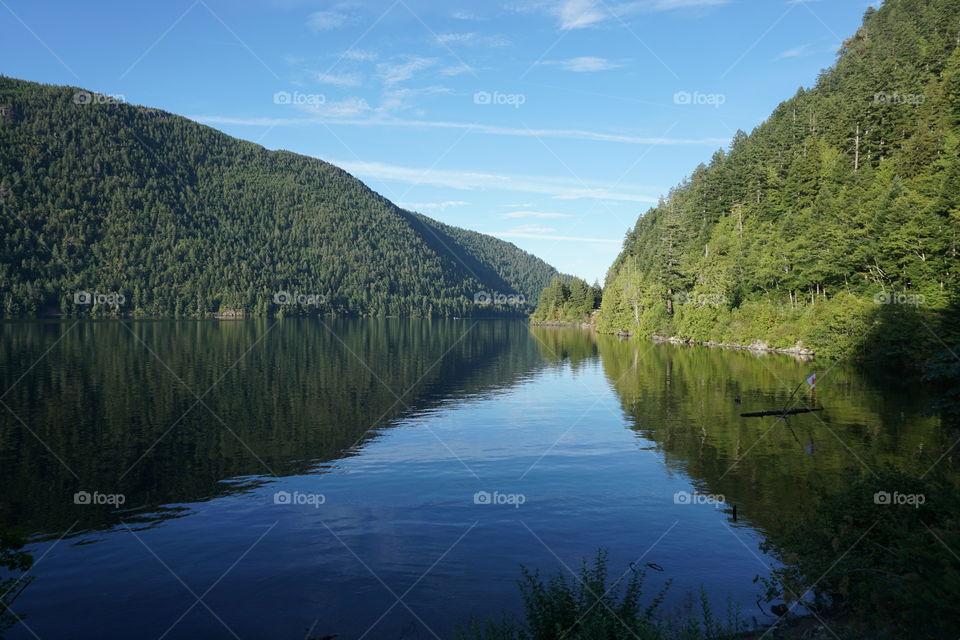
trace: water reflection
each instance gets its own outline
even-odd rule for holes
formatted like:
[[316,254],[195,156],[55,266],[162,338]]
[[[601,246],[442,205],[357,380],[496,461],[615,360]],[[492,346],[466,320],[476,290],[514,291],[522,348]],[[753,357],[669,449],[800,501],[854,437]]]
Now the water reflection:
[[[9,389],[2,401],[10,408],[0,415],[0,519],[31,532],[58,533],[79,521],[74,529],[107,526],[138,511],[170,516],[159,505],[202,501],[255,487],[265,477],[307,473],[356,453],[365,441],[396,420],[458,398],[508,387],[543,364],[523,322],[409,321],[256,320],[216,322],[167,321],[0,324],[0,388]],[[124,513],[74,503],[75,492],[125,495]]]
[[[258,321],[13,323],[0,325],[0,380],[8,407],[0,421],[0,519],[50,538],[70,529],[81,532],[45,558],[20,602],[40,637],[55,637],[68,627],[76,638],[159,636],[195,601],[157,557],[193,588],[205,589],[240,559],[209,604],[232,626],[257,637],[302,637],[305,629],[359,638],[386,611],[369,638],[434,637],[391,596],[417,585],[405,601],[430,627],[445,633],[469,617],[518,608],[514,585],[520,563],[551,572],[607,546],[613,566],[625,570],[641,555],[658,566],[652,588],[674,579],[676,600],[703,584],[721,607],[726,598],[751,609],[757,594],[751,578],[764,570],[756,530],[775,535],[783,520],[812,504],[814,491],[837,482],[845,468],[867,469],[888,462],[904,467],[933,458],[943,446],[937,419],[921,417],[929,400],[915,383],[877,381],[844,364],[798,362],[785,356],[630,342],[577,329],[532,328],[512,321],[286,320]],[[739,413],[781,407],[813,367],[821,373],[814,401],[827,411],[791,418],[791,432],[771,419],[743,419]],[[233,637],[198,606],[167,638]],[[679,504],[672,496],[693,490],[726,498],[725,509],[738,505],[739,520],[709,505]],[[77,490],[128,496],[122,510],[73,504]],[[322,507],[274,504],[274,491],[317,493],[329,498]],[[523,506],[475,503],[478,491],[524,495]],[[55,544],[35,541],[39,556]]]
[[[867,474],[887,463],[907,469],[924,462],[931,465],[946,443],[937,418],[922,416],[933,400],[916,381],[900,380],[886,386],[868,378],[856,366],[825,361],[810,363],[784,356],[700,347],[624,342],[610,336],[598,336],[597,341],[604,369],[634,430],[657,445],[668,467],[688,475],[704,493],[721,494],[739,506],[739,512],[767,532],[775,532],[787,517],[811,506],[819,491],[833,487],[850,467]],[[791,416],[787,422],[773,418],[741,418],[743,412],[781,409],[781,407],[826,407],[823,412]],[[791,392],[815,369],[820,379],[812,392],[804,383],[796,397]]]

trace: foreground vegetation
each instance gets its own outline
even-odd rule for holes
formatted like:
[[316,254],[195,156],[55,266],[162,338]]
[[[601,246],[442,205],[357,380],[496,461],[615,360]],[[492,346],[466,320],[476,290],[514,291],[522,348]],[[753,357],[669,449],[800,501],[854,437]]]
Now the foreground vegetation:
[[18,617],[10,609],[16,599],[30,582],[30,577],[24,577],[24,573],[30,569],[33,563],[32,557],[23,550],[25,540],[7,531],[0,530],[0,638],[2,638],[4,631],[17,623]]
[[[368,316],[461,316],[527,312],[556,271],[539,259],[509,243],[485,235],[444,225],[396,206],[341,169],[320,160],[283,151],[270,151],[166,112],[130,105],[70,87],[47,86],[0,76],[0,315],[7,317],[49,313],[196,316],[218,313],[326,313]],[[76,303],[76,292],[99,294],[100,305]]]
[[592,564],[584,563],[579,573],[571,578],[560,572],[546,579],[523,568],[519,584],[525,611],[522,621],[506,617],[499,620],[475,621],[458,635],[460,640],[619,640],[686,640],[727,638],[747,627],[737,611],[731,610],[726,621],[722,623],[712,611],[706,596],[702,594],[700,601],[685,617],[672,622],[664,622],[659,610],[670,583],[648,601],[643,601],[643,572],[631,567],[611,580],[605,551],[599,551]]
[[809,626],[798,625],[798,617],[811,616],[823,632],[818,637],[879,640],[909,638],[944,640],[955,638],[960,625],[960,558],[952,550],[960,548],[960,486],[941,470],[927,477],[886,468],[875,476],[851,477],[849,486],[825,496],[813,514],[794,521],[787,536],[764,542],[763,549],[784,563],[769,576],[758,576],[771,611],[780,616],[757,630],[732,606],[723,620],[713,612],[705,592],[694,606],[669,618],[660,610],[668,586],[644,602],[642,595],[643,573],[632,568],[610,580],[605,551],[571,579],[561,572],[546,579],[523,568],[519,583],[524,612],[520,620],[510,617],[473,622],[457,636],[464,640],[709,640],[756,637],[787,638],[809,637]]
[[955,0],[887,0],[880,10],[868,9],[862,28],[843,45],[836,66],[822,73],[814,89],[801,89],[749,135],[739,131],[727,151],[717,151],[709,165],[697,167],[689,179],[638,220],[607,278],[597,327],[606,332],[629,331],[640,337],[656,334],[700,341],[793,347],[799,342],[827,356],[857,355],[871,350],[898,353],[904,342],[912,342],[912,360],[927,345],[935,344],[924,324],[939,333],[944,310],[958,299],[960,223],[960,17]]

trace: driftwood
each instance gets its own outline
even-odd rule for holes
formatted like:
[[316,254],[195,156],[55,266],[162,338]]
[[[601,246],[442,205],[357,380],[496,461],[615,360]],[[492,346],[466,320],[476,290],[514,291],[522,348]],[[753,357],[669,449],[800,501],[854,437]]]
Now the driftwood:
[[825,409],[821,407],[822,408],[803,408],[783,410],[763,411],[759,412],[745,413],[740,414],[741,417],[746,417],[750,418],[755,417],[778,416],[785,416],[813,412],[822,411]]

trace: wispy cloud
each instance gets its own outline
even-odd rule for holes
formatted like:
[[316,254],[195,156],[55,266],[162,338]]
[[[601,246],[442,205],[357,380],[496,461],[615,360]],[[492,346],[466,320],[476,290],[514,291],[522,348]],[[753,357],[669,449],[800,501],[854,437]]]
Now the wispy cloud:
[[355,74],[338,74],[316,73],[315,78],[320,84],[327,84],[344,87],[353,87],[361,85],[361,79],[359,75]]
[[359,49],[349,49],[341,54],[339,57],[345,60],[358,61],[372,61],[378,59],[378,54],[374,51]]
[[465,10],[456,10],[450,15],[455,19],[461,20],[472,21],[481,20],[481,17],[477,14],[473,12]]
[[812,53],[811,48],[809,44],[802,44],[779,53],[774,59],[775,61],[783,59],[807,56]]
[[566,195],[577,198],[602,199],[649,203],[657,202],[658,198],[637,192],[615,191],[621,186],[596,182],[583,184],[578,187],[571,186],[571,180],[565,177],[528,176],[517,174],[505,175],[481,172],[398,166],[379,162],[326,160],[362,178],[399,182],[412,185],[427,185],[445,187],[463,190],[488,189],[556,195]]
[[344,13],[337,11],[317,11],[310,14],[307,19],[307,27],[316,32],[328,31],[342,27],[349,21],[350,16]]
[[579,73],[586,72],[594,72],[615,69],[624,65],[601,57],[584,56],[563,60],[557,60],[541,62],[540,64],[557,66],[565,70]]
[[473,32],[465,33],[446,33],[440,34],[435,38],[439,44],[450,46],[454,45],[496,48],[505,47],[511,44],[509,40],[501,36],[493,35],[484,35]]
[[365,99],[358,97],[351,97],[342,100],[326,102],[314,105],[298,105],[301,110],[321,118],[351,118],[372,112],[372,108]]
[[560,30],[567,30],[583,28],[600,22],[608,17],[608,12],[603,9],[597,0],[563,0],[555,11],[559,21]]
[[597,238],[574,236],[564,236],[547,234],[535,233],[515,232],[510,231],[506,232],[486,232],[490,235],[501,238],[522,238],[539,239],[585,243],[613,244],[620,245],[623,241],[619,239],[613,239]]
[[470,66],[465,63],[444,67],[438,70],[440,74],[446,76],[456,76],[465,73],[474,73],[474,70]]
[[442,202],[397,202],[396,204],[401,207],[409,210],[420,211],[444,210],[451,207],[467,206],[471,203],[464,201],[444,201]]
[[411,78],[416,74],[436,64],[437,59],[413,56],[401,62],[385,62],[377,65],[377,73],[384,83],[390,85],[405,81]]
[[524,224],[510,229],[508,233],[540,234],[547,234],[554,233],[558,231],[556,228],[540,226],[535,224]]
[[188,117],[204,124],[220,124],[240,126],[308,126],[322,123],[327,125],[442,128],[455,129],[470,129],[479,133],[509,136],[574,139],[631,144],[663,146],[702,146],[719,147],[729,143],[729,137],[686,138],[648,137],[607,133],[575,129],[530,129],[445,121],[409,120],[390,118],[320,120],[304,118],[242,118],[223,116],[194,115]]
[[547,12],[555,16],[558,21],[558,26],[562,31],[592,27],[612,19],[622,18],[634,13],[670,11],[727,4],[731,0],[638,0],[616,3],[608,3],[601,0],[563,0],[558,4],[540,4]]
[[[572,217],[571,214],[548,212],[526,211],[516,211],[508,213],[503,216],[505,218],[521,218],[525,217],[542,218],[563,218]],[[507,207],[514,206],[525,206],[523,205],[502,205]]]

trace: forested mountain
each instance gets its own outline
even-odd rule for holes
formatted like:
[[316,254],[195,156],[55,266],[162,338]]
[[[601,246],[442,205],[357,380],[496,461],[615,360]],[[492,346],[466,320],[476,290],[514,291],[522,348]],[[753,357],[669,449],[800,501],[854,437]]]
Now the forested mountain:
[[843,44],[836,65],[822,73],[813,89],[798,91],[749,135],[738,131],[728,150],[722,150],[636,222],[607,277],[598,325],[604,331],[630,331],[639,336],[658,334],[692,340],[795,346],[799,342],[826,355],[877,353],[915,358],[923,340],[947,339],[953,315],[944,311],[957,302],[960,223],[960,6],[959,0],[887,0],[879,10],[869,9],[858,32]]
[[[167,112],[130,105],[71,87],[48,86],[0,76],[0,293],[4,317],[53,312],[196,316],[233,311],[252,313],[331,313],[376,316],[468,315],[527,312],[556,271],[544,262],[509,243],[488,236],[451,227],[401,209],[337,167],[323,161],[283,151],[270,151]],[[481,295],[499,293],[511,303],[496,305],[498,297]]]

